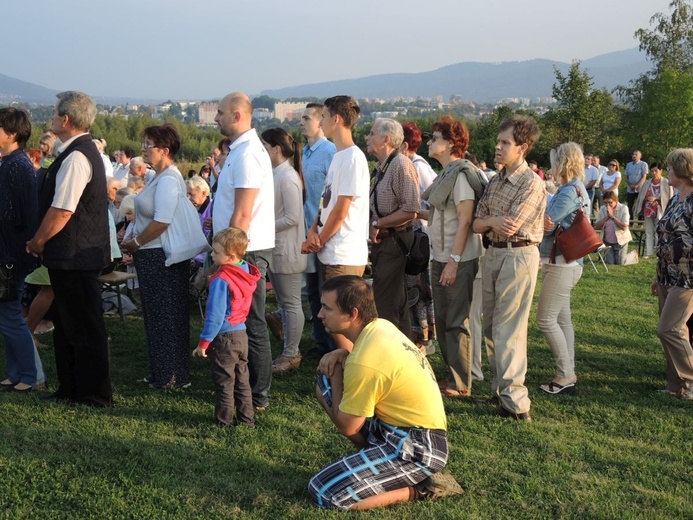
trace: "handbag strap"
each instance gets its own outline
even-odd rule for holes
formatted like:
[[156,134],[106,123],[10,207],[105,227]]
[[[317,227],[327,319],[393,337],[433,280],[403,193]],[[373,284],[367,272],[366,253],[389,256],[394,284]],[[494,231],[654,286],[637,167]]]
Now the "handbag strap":
[[374,200],[374,208],[378,218],[382,218],[384,215],[381,214],[378,207],[377,196],[377,189],[379,184],[383,179],[393,159],[399,154],[399,150],[394,150],[388,157],[379,172],[378,171],[377,165],[373,172],[374,180],[373,186],[371,190]]

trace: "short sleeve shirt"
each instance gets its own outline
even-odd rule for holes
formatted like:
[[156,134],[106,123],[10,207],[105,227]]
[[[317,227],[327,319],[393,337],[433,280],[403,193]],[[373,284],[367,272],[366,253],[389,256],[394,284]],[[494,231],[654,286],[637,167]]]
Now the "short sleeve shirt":
[[235,210],[236,189],[257,189],[258,193],[254,202],[248,232],[248,251],[272,249],[275,243],[274,224],[274,198],[273,171],[270,159],[255,130],[251,129],[240,136],[231,144],[229,154],[219,176],[213,211],[213,228],[216,233],[228,227]]
[[327,221],[340,196],[353,197],[346,217],[340,228],[324,245],[318,253],[319,260],[326,265],[365,266],[367,262],[368,252],[367,244],[369,223],[369,182],[370,178],[366,157],[358,147],[352,146],[335,154],[329,169],[320,203],[320,210],[318,220],[318,233]]
[[388,320],[378,319],[365,326],[358,338],[351,353],[347,356],[344,369],[344,393],[339,408],[342,412],[361,417],[375,417],[393,426],[447,430],[446,416],[440,392],[433,371],[424,354]]

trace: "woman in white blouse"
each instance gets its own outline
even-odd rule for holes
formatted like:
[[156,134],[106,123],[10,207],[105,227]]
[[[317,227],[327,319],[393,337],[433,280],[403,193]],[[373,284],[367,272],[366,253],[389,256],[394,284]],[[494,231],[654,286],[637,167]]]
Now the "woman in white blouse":
[[620,165],[618,161],[613,159],[607,164],[607,172],[604,173],[599,183],[599,187],[603,195],[610,192],[614,192],[618,193],[618,188],[620,184],[621,180]]
[[190,386],[190,331],[188,290],[190,271],[190,260],[183,261],[166,266],[166,257],[162,244],[162,236],[171,225],[178,203],[188,203],[185,183],[173,160],[180,147],[180,138],[174,126],[167,124],[162,126],[153,126],[145,129],[142,150],[143,159],[153,167],[156,175],[135,198],[135,225],[133,238],[120,245],[123,251],[133,255],[138,276],[149,356],[149,373],[140,382],[149,383],[152,388],[186,388]]
[[302,276],[307,264],[307,256],[302,254],[300,250],[306,235],[303,203],[304,195],[304,186],[301,174],[301,147],[287,132],[280,128],[271,128],[261,134],[263,143],[269,154],[273,167],[274,183],[275,233],[275,244],[269,276],[278,301],[283,311],[284,350],[273,362],[273,373],[281,372],[298,367],[301,361],[299,346],[305,321],[301,299]]

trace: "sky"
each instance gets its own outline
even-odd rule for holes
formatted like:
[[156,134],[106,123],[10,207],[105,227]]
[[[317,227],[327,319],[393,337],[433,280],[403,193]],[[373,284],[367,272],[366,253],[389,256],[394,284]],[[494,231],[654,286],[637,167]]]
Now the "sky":
[[27,1],[5,0],[0,41],[4,50],[0,73],[56,90],[81,90],[91,95],[159,99],[217,99],[229,92],[243,91],[252,95],[268,89],[396,72],[422,72],[465,61],[487,62],[520,61],[538,58],[569,62],[639,46],[633,35],[638,28],[650,28],[650,18],[657,12],[669,13],[669,0],[453,0],[101,0]]

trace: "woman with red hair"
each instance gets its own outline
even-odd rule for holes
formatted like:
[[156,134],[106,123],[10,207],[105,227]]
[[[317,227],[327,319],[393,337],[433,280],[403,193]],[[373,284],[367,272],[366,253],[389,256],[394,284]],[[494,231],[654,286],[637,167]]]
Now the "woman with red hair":
[[438,343],[444,360],[451,370],[448,378],[440,383],[442,394],[447,397],[470,396],[472,383],[472,342],[467,323],[473,291],[473,282],[477,271],[482,248],[480,236],[472,232],[472,224],[475,202],[482,195],[486,181],[479,170],[469,161],[464,158],[469,145],[469,132],[465,124],[447,115],[432,125],[432,135],[428,143],[430,157],[439,161],[444,168],[422,197],[430,203],[429,230],[432,246],[432,258],[431,271]]

